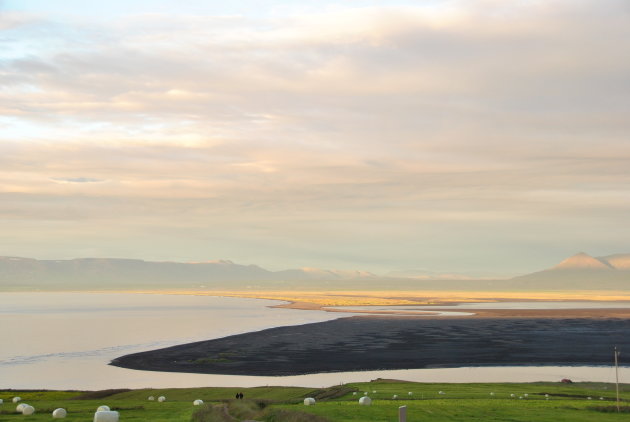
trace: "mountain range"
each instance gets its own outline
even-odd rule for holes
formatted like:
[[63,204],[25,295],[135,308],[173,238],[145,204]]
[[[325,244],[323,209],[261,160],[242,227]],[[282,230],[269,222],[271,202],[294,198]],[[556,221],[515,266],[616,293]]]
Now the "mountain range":
[[630,254],[618,254],[595,258],[583,252],[566,259],[550,269],[508,279],[478,279],[459,274],[437,273],[395,272],[380,276],[364,271],[327,270],[312,268],[292,269],[280,271],[270,271],[256,265],[243,265],[225,260],[188,263],[172,262],[154,262],[134,259],[88,258],[65,260],[41,260],[17,257],[0,257],[0,290],[100,290],[123,289],[194,289],[227,290],[255,289],[270,290],[303,289],[326,290],[387,289],[412,290],[630,290]]
[[217,289],[279,287],[288,282],[307,282],[315,280],[323,280],[332,281],[357,278],[368,279],[376,276],[368,272],[358,271],[324,270],[309,268],[278,271],[270,271],[255,265],[242,265],[226,260],[187,263],[175,262],[156,262],[133,259],[95,258],[83,258],[67,260],[40,260],[18,257],[0,257],[0,290],[31,289],[43,289],[48,290],[57,286],[66,289],[98,289],[161,288],[208,288]]

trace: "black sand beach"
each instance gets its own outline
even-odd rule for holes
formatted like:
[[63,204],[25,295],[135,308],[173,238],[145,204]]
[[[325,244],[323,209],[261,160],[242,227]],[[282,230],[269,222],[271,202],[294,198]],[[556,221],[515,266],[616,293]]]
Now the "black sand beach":
[[613,348],[616,344],[622,350],[630,350],[630,319],[544,319],[501,318],[491,319],[436,319],[389,317],[350,317],[326,322],[277,328],[128,355],[115,359],[111,365],[133,369],[157,371],[269,376],[295,375],[322,372],[474,366],[529,365],[610,365],[613,357]]

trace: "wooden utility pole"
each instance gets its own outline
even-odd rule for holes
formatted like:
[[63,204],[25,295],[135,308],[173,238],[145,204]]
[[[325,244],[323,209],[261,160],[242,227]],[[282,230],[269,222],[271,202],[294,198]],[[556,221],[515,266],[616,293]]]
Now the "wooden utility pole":
[[618,359],[619,353],[616,346],[615,345],[614,354],[615,365],[616,383],[616,395],[617,411],[620,412],[620,407],[619,386],[618,365]]

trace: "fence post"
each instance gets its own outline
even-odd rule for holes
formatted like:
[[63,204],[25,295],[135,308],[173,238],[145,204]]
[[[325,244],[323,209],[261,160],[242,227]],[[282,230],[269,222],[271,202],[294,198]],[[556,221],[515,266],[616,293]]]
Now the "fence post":
[[406,405],[404,406],[400,406],[399,409],[399,422],[406,422],[407,411],[407,407]]

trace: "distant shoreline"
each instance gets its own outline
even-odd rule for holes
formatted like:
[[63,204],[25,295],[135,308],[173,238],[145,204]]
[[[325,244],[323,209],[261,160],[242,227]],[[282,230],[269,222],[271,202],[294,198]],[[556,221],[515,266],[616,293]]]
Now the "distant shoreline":
[[[420,316],[425,319],[432,318],[452,318],[457,316],[441,316],[440,312],[467,312],[466,318],[583,318],[600,319],[615,318],[630,319],[630,308],[552,309],[457,309],[454,305],[466,303],[535,302],[630,302],[630,291],[541,291],[537,292],[473,291],[460,292],[423,290],[405,291],[360,291],[356,290],[327,292],[314,290],[308,291],[256,291],[180,290],[166,289],[140,290],[64,290],[42,291],[0,291],[2,293],[110,293],[203,296],[268,300],[282,302],[268,307],[338,313],[342,316],[349,313],[377,316]],[[388,306],[393,308],[412,305],[432,306],[421,311],[390,310],[344,309],[338,307],[363,306]]]
[[[336,291],[332,292],[312,291],[222,291],[160,290],[151,290],[145,291],[137,290],[124,293],[187,295],[247,298],[282,301],[287,303],[272,305],[273,308],[281,308],[339,313],[341,317],[348,313],[357,314],[391,316],[422,316],[422,318],[453,318],[439,315],[440,311],[457,311],[474,313],[465,318],[630,318],[630,308],[576,309],[489,309],[461,310],[452,308],[455,304],[484,302],[493,303],[510,301],[519,302],[565,302],[572,301],[593,302],[630,301],[630,291],[603,292],[599,291],[535,292],[461,292],[439,291]],[[407,312],[403,310],[380,311],[372,310],[340,309],[335,306],[377,306],[380,305],[395,306],[416,305],[428,305],[435,308],[421,311]]]
[[[466,303],[535,302],[630,302],[630,291],[588,291],[584,290],[568,291],[523,291],[519,292],[491,291],[442,291],[424,290],[402,291],[362,291],[356,290],[334,291],[261,291],[182,290],[164,289],[142,290],[89,290],[35,291],[0,291],[2,293],[110,293],[203,296],[268,300],[282,302],[268,307],[339,313],[341,318],[347,314],[362,314],[376,316],[420,316],[425,319],[432,318],[451,318],[455,316],[441,316],[440,312],[468,312],[467,318],[552,318],[556,319],[571,318],[581,318],[600,319],[615,318],[630,319],[630,308],[550,309],[457,309],[454,305]],[[352,309],[343,309],[338,307],[363,306],[388,306],[393,308],[413,305],[432,306],[421,311]]]

